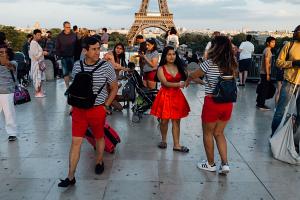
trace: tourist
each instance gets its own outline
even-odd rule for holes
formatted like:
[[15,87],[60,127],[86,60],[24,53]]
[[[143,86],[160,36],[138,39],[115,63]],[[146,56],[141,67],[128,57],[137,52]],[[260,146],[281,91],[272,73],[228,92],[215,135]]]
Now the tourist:
[[159,55],[157,49],[157,45],[155,39],[151,38],[146,40],[146,44],[147,50],[145,54],[143,53],[145,52],[139,52],[140,57],[145,60],[145,64],[143,68],[144,73],[143,77],[144,81],[145,88],[146,87],[151,90],[156,88],[156,83],[154,79],[157,71],[158,63],[159,59]]
[[263,56],[262,63],[260,70],[260,84],[257,86],[261,88],[260,89],[256,91],[258,91],[256,102],[257,102],[256,107],[260,110],[266,111],[271,109],[267,106],[265,104],[266,97],[269,92],[270,88],[271,75],[272,57],[273,57],[272,50],[275,46],[276,42],[276,39],[275,38],[270,36],[266,40],[266,47],[263,52]]
[[247,79],[248,72],[250,68],[252,65],[252,55],[254,52],[254,46],[251,42],[252,38],[251,34],[246,36],[246,41],[242,42],[239,48],[240,55],[239,56],[239,86],[245,86],[245,83]]
[[144,70],[145,60],[144,61],[143,57],[139,56],[141,54],[145,54],[147,50],[146,41],[143,36],[144,35],[137,35],[136,37],[136,41],[139,45],[139,51],[138,49],[139,55],[136,56],[139,57],[139,64],[140,70],[140,74],[142,77],[144,73],[143,68]]
[[[97,96],[95,102],[94,107],[88,109],[84,109],[73,107],[72,114],[72,143],[70,148],[69,165],[69,170],[67,178],[61,181],[58,185],[60,187],[67,187],[76,183],[75,174],[76,169],[80,156],[80,150],[87,128],[90,127],[96,140],[96,158],[95,173],[99,175],[104,172],[104,166],[103,157],[105,144],[104,141],[104,128],[106,113],[117,93],[118,88],[115,73],[113,67],[109,62],[106,62],[93,73],[93,89],[95,94],[105,84],[109,84],[109,93],[105,86]],[[83,63],[84,71],[90,72],[102,62],[99,58],[100,54],[100,43],[95,37],[89,37],[84,40],[83,45],[85,56]],[[75,77],[77,73],[81,72],[81,65],[79,60],[74,64],[73,75]]]
[[104,55],[104,59],[108,61],[112,64],[114,68],[116,73],[117,79],[118,80],[120,75],[120,71],[128,71],[126,67],[127,65],[125,55],[125,46],[121,43],[117,43],[114,47],[113,51],[111,51],[107,53]]
[[108,46],[109,36],[107,32],[107,28],[102,28],[101,45],[102,44],[103,51],[107,51],[108,50]]
[[[71,31],[71,26],[70,22],[67,21],[63,23],[63,26],[64,30],[57,36],[56,45],[56,54],[61,60],[63,75],[63,76],[65,83],[66,88],[68,89],[70,81],[70,74],[72,71],[73,66],[74,62],[74,57],[76,44],[77,38],[75,33]],[[67,95],[67,91],[66,90],[65,95]]]
[[179,48],[179,37],[178,37],[176,29],[173,26],[170,30],[170,34],[168,35],[166,43],[167,43],[167,46],[171,46],[175,48],[175,50]]
[[42,83],[45,79],[45,72],[41,70],[39,66],[43,61],[44,63],[44,56],[48,55],[48,51],[43,51],[42,47],[38,43],[41,39],[41,34],[42,34],[41,30],[37,29],[36,28],[33,32],[33,38],[30,44],[29,52],[29,56],[31,60],[31,69],[30,71],[31,77],[35,91],[35,97],[40,98],[46,97],[45,96],[44,92],[42,89]]
[[[117,43],[114,47],[113,51],[111,51],[107,53],[104,55],[104,59],[110,62],[114,68],[116,75],[117,80],[121,79],[120,78],[120,72],[123,71],[128,71],[127,64],[125,58],[125,46],[121,43]],[[123,99],[122,98],[120,95],[117,95],[115,100],[112,102],[112,106],[114,110],[118,111],[122,111],[123,110],[123,106],[118,102]],[[119,89],[122,85],[120,82],[119,87]]]
[[159,148],[163,149],[167,148],[167,140],[168,124],[171,119],[172,124],[173,144],[173,151],[187,153],[190,151],[187,147],[180,145],[180,122],[182,118],[188,116],[190,109],[187,101],[180,88],[185,88],[185,82],[187,78],[187,74],[184,69],[183,63],[176,52],[174,47],[167,46],[163,52],[161,61],[159,65],[160,66],[157,73],[157,77],[162,85],[161,89],[159,91],[152,106],[150,114],[155,116],[160,119],[160,128],[162,139],[158,146]]
[[217,170],[214,157],[214,139],[215,139],[219,152],[221,158],[220,173],[228,173],[230,170],[227,155],[227,143],[224,134],[224,130],[231,117],[233,107],[233,103],[216,103],[213,98],[213,92],[218,82],[219,76],[223,75],[235,77],[237,64],[232,47],[232,44],[228,37],[224,36],[216,36],[214,39],[212,48],[208,51],[208,60],[200,64],[199,68],[191,74],[189,75],[188,82],[196,78],[206,76],[207,80],[207,84],[205,86],[205,96],[201,119],[202,119],[203,139],[207,159],[197,164],[198,168],[201,169],[213,172]]
[[12,77],[12,73],[15,75],[17,64],[15,61],[12,61],[13,57],[14,56],[12,51],[6,44],[2,43],[1,45],[0,43],[0,115],[3,111],[4,114],[5,130],[8,135],[8,141],[15,141],[17,138],[17,125],[15,109],[14,103],[14,98],[15,84]]
[[51,31],[47,31],[46,33],[47,35],[45,39],[45,41],[43,47],[44,51],[47,51],[48,53],[49,54],[45,56],[45,59],[47,59],[51,61],[53,66],[54,73],[54,77],[57,77],[58,73],[58,69],[56,61],[55,46],[55,41],[52,37],[52,33]]
[[23,45],[22,50],[23,53],[25,57],[26,63],[27,66],[31,66],[31,61],[29,56],[29,52],[30,44],[33,38],[33,35],[31,34],[27,34],[26,39],[26,40]]
[[[295,84],[300,84],[300,76],[298,75],[300,71],[299,69],[300,67],[300,25],[295,28],[293,36],[293,41],[286,44],[282,49],[280,53],[276,62],[277,67],[284,69],[284,79],[281,90],[277,107],[273,118],[272,125],[272,137],[281,122],[283,116],[287,105],[293,93],[292,94]],[[296,122],[299,126],[300,112],[299,97],[297,97],[297,115]]]

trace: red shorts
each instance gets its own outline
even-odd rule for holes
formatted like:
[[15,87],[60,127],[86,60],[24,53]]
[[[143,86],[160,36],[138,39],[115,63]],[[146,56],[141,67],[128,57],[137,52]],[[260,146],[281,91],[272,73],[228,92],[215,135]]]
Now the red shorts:
[[104,127],[106,115],[106,113],[104,109],[104,106],[100,105],[102,106],[98,106],[88,109],[82,109],[74,107],[73,106],[72,115],[72,136],[75,137],[84,137],[87,129],[90,127],[95,138],[98,139],[102,138],[104,135]]
[[202,111],[202,117],[201,115],[202,121],[202,122],[209,123],[219,121],[228,121],[230,120],[233,107],[233,103],[218,103],[214,102],[213,98],[209,96],[205,96],[204,103]]
[[144,71],[143,80],[151,81],[155,82],[155,78],[157,71],[158,70],[153,70],[155,71],[145,72]]

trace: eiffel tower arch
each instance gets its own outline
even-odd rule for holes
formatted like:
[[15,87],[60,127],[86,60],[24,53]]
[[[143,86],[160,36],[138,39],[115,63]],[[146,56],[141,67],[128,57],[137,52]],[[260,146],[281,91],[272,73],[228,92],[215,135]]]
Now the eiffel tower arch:
[[135,20],[127,36],[128,41],[129,45],[133,45],[134,43],[135,37],[145,29],[147,28],[154,27],[159,28],[165,31],[169,30],[171,27],[175,27],[175,25],[173,19],[173,14],[169,12],[167,1],[168,0],[158,0],[159,12],[160,13],[149,13],[148,10],[149,4],[149,0],[142,0],[141,6],[140,7],[139,12],[135,13]]

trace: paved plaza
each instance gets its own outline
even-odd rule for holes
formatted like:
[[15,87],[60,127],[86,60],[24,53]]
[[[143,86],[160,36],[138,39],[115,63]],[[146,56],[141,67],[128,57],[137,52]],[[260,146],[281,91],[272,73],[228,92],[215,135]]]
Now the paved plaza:
[[[226,130],[226,136],[228,140],[228,152],[231,171],[227,176],[222,176],[215,173],[201,171],[196,168],[197,161],[205,159],[205,155],[202,141],[202,133],[200,116],[204,98],[204,86],[194,85],[184,90],[192,110],[189,116],[181,121],[181,138],[182,144],[190,147],[190,153],[184,154],[172,151],[172,139],[170,130],[167,150],[159,150],[156,146],[160,139],[160,134],[157,125],[157,120],[146,114],[139,124],[131,122],[132,112],[125,110],[108,117],[108,121],[120,134],[122,141],[118,146],[115,154],[105,154],[105,170],[104,175],[94,175],[94,150],[85,140],[82,150],[81,157],[76,174],[77,184],[66,189],[57,187],[60,178],[66,178],[68,166],[68,155],[71,138],[71,120],[69,116],[69,107],[63,94],[65,90],[63,81],[59,80],[46,83],[47,98],[42,99],[33,98],[31,102],[16,107],[18,127],[20,134],[16,142],[9,143],[3,127],[3,119],[0,120],[0,200],[114,200],[236,200],[252,199],[263,200],[275,199],[280,200],[298,200],[300,196],[299,184],[300,178],[300,167],[290,165],[277,161],[272,158],[268,141],[273,111],[266,112],[258,111],[255,107],[255,90],[256,84],[249,84],[244,88],[240,88],[238,102],[235,106],[232,119]],[[269,101],[269,105],[273,107],[273,102]],[[216,162],[220,164],[219,157]]]

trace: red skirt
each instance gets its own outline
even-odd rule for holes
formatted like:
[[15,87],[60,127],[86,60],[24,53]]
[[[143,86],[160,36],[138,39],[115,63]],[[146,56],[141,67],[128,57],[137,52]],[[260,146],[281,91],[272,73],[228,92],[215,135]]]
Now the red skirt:
[[162,119],[180,119],[185,117],[189,115],[190,109],[189,105],[185,97],[180,88],[168,88],[162,87],[158,93],[152,106],[150,114]]

